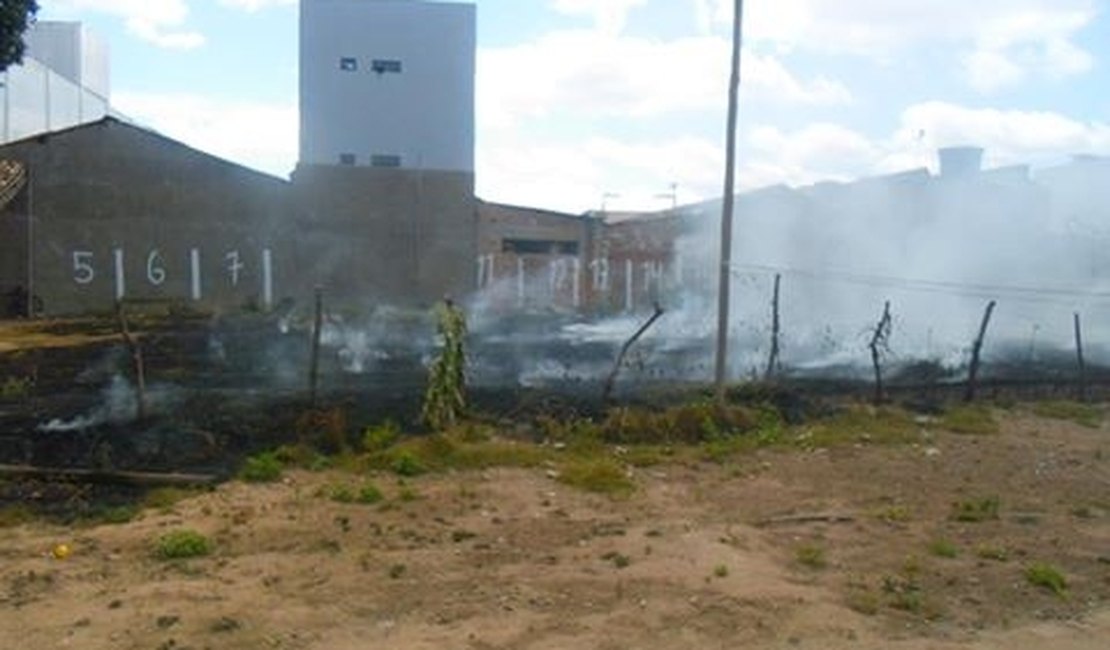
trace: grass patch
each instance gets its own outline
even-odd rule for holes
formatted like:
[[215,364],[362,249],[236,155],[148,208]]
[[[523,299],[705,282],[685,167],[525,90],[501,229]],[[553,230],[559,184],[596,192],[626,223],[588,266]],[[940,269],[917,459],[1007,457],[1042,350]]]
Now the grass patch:
[[601,559],[612,563],[616,568],[621,569],[627,568],[631,563],[631,558],[628,556],[615,551],[610,551],[601,556]]
[[211,543],[207,537],[197,531],[189,529],[181,529],[167,533],[159,538],[155,546],[155,552],[158,558],[166,560],[191,558],[208,555],[212,549]]
[[803,545],[795,549],[795,562],[799,565],[811,569],[822,569],[828,566],[827,560],[824,549],[815,545]]
[[22,399],[30,395],[34,382],[32,377],[22,377],[8,376],[0,384],[0,399],[9,400],[15,400]]
[[1100,409],[1091,405],[1069,400],[1040,401],[1033,405],[1033,413],[1039,417],[1070,421],[1089,428],[1098,428],[1102,423],[1103,415]]
[[247,458],[239,472],[239,478],[245,482],[259,483],[274,482],[279,480],[283,474],[284,465],[274,452],[264,452]]
[[723,564],[719,564],[714,567],[713,574],[715,577],[723,579],[728,576],[729,570],[727,566]]
[[908,522],[912,516],[907,506],[898,504],[892,504],[878,509],[874,512],[874,516],[881,521],[890,524],[895,524]]
[[159,487],[146,492],[142,501],[142,507],[163,510],[168,510],[178,503],[195,495],[199,492],[194,490],[177,487]]
[[1034,586],[1049,590],[1060,597],[1066,597],[1068,592],[1068,586],[1066,578],[1058,569],[1048,563],[1037,562],[1028,566],[1025,571],[1025,576],[1028,583]]
[[982,435],[997,434],[1000,430],[1000,426],[989,407],[978,405],[964,405],[948,409],[940,419],[940,426],[948,430],[956,433],[974,435]]
[[796,435],[793,441],[795,445],[804,448],[826,447],[863,442],[885,444],[899,444],[917,440],[919,427],[910,414],[902,409],[887,407],[876,408],[871,406],[851,405],[833,416],[819,420]]
[[938,557],[950,559],[958,557],[959,552],[957,546],[951,541],[944,539],[939,539],[931,541],[928,548],[931,555]]
[[591,492],[616,496],[627,496],[635,490],[635,484],[628,476],[621,464],[610,458],[598,458],[594,459],[574,459],[564,465],[558,479],[565,484]]
[[951,519],[962,522],[978,523],[999,518],[1000,500],[996,495],[979,499],[965,500],[954,503]]
[[133,505],[121,505],[117,506],[106,507],[90,514],[88,521],[95,524],[101,524],[118,525],[128,523],[136,518],[139,514],[139,508]]
[[0,528],[17,526],[35,521],[36,517],[33,511],[25,505],[18,504],[0,508]]
[[1009,551],[1005,547],[986,544],[982,544],[976,548],[976,556],[982,559],[1000,562],[1006,562],[1009,558]]
[[484,439],[471,433],[472,429],[460,429],[449,432],[422,437],[400,442],[385,450],[367,455],[364,460],[366,465],[370,467],[389,470],[403,477],[411,477],[430,472],[440,472],[450,470],[481,469],[493,467],[536,467],[552,457],[550,450],[534,445],[490,438]]

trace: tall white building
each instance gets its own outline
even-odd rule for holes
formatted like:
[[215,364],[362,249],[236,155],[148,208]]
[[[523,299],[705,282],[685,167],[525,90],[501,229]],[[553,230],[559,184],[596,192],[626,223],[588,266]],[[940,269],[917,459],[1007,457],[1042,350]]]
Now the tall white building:
[[109,98],[109,58],[107,45],[79,22],[38,21],[25,34],[27,47],[22,64],[10,67],[0,75],[0,143],[13,141],[41,133],[62,129],[98,120],[111,113]]
[[476,31],[475,5],[414,0],[302,0],[300,23],[300,163],[304,165],[338,165],[474,173],[474,94]]

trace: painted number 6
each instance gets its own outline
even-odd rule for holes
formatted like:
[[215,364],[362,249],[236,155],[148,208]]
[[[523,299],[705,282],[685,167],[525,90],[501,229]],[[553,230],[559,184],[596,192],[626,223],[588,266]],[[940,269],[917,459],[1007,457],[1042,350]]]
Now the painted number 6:
[[147,278],[152,285],[158,286],[164,283],[166,279],[166,272],[164,266],[162,266],[162,259],[158,250],[154,249],[149,253],[147,261]]

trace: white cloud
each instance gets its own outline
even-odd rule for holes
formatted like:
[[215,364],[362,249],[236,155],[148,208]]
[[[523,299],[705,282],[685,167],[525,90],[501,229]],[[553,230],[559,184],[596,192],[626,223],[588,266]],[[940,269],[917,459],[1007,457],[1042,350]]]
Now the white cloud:
[[[506,125],[527,117],[538,117],[561,113],[597,116],[646,117],[675,112],[721,108],[727,86],[729,42],[715,36],[690,37],[663,42],[629,37],[612,37],[590,30],[552,32],[531,43],[501,48],[486,48],[479,51],[478,82],[478,114],[486,126]],[[800,80],[772,55],[748,52],[743,59],[744,91],[748,99],[795,104],[843,104],[851,101],[851,94],[842,83],[823,78]]]
[[615,34],[622,30],[626,22],[628,14],[637,6],[645,4],[646,0],[553,0],[552,7],[558,12],[570,15],[587,15],[593,18],[598,29],[605,32]]
[[678,201],[689,202],[712,196],[720,191],[720,172],[723,156],[720,146],[702,139],[682,136],[647,142],[629,143],[606,137],[595,136],[576,141],[546,141],[531,143],[524,147],[509,137],[495,139],[483,145],[478,152],[478,195],[490,200],[536,206],[576,213],[600,207],[606,193],[614,194],[605,199],[608,209],[658,209],[670,206],[669,192],[672,183],[677,184]]
[[970,144],[985,147],[987,163],[995,165],[1053,162],[1073,153],[1110,154],[1110,124],[1099,122],[1082,122],[1054,112],[971,108],[949,103],[933,101],[917,104],[907,108],[901,115],[901,126],[886,145],[890,152],[907,152],[916,148],[929,157],[919,162],[932,164],[933,153],[937,147]]
[[772,183],[804,184],[825,180],[846,180],[873,172],[875,162],[881,155],[880,147],[861,134],[836,124],[816,123],[788,133],[769,126],[755,127],[748,137],[746,150],[750,171],[757,172],[755,179],[741,173],[740,185],[748,189]]
[[255,12],[259,10],[273,6],[285,6],[297,4],[297,0],[219,0],[219,4],[230,7],[243,10],[249,12]]
[[983,93],[989,93],[1004,87],[1015,85],[1027,77],[1027,71],[1014,62],[1003,52],[988,50],[978,50],[966,56],[964,60],[965,72],[969,84],[976,90]]
[[73,14],[84,11],[97,12],[116,16],[124,20],[128,30],[137,37],[161,47],[181,49],[190,49],[202,46],[205,42],[204,36],[198,32],[184,28],[189,12],[188,3],[184,0],[60,0],[49,8],[61,14]]
[[[737,184],[741,191],[777,184],[804,185],[826,180],[846,180],[925,167],[935,170],[938,147],[976,144],[984,148],[987,167],[1020,164],[1039,166],[1058,163],[1074,153],[1110,154],[1110,123],[1077,121],[1059,113],[997,109],[982,109],[941,102],[926,102],[907,107],[893,132],[874,138],[839,124],[817,123],[790,130],[764,125],[743,132],[739,154]],[[684,136],[650,138],[628,143],[607,137],[588,136],[577,140],[531,142],[526,134],[494,136],[482,144],[478,157],[479,196],[489,199],[577,212],[598,208],[606,191],[620,194],[607,202],[614,209],[661,209],[670,202],[661,196],[672,182],[678,183],[680,203],[720,196],[723,170],[723,148],[719,142]]]
[[[1093,57],[1075,43],[1075,36],[1094,21],[1100,10],[1099,0],[929,0],[893,2],[889,0],[780,0],[748,3],[745,15],[745,38],[772,44],[778,48],[854,54],[881,60],[918,46],[941,45],[964,51],[965,78],[974,89],[991,92],[1036,76],[1054,78],[1085,73],[1093,67]],[[715,2],[714,16],[719,26],[731,23],[732,0],[694,0],[701,3]]]
[[287,176],[296,162],[298,125],[297,110],[294,104],[274,104],[222,99],[187,93],[165,94],[134,92],[114,93],[113,103],[116,108],[140,124],[208,153],[282,177]]

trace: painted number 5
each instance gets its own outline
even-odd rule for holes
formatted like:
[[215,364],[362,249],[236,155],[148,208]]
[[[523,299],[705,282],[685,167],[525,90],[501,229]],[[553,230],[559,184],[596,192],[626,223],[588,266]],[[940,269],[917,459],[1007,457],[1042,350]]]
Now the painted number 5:
[[74,277],[74,281],[79,284],[84,285],[90,284],[95,279],[95,273],[91,263],[93,259],[93,253],[89,251],[74,251],[72,254]]

